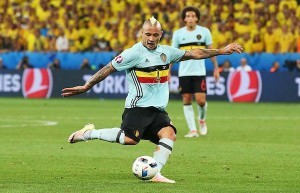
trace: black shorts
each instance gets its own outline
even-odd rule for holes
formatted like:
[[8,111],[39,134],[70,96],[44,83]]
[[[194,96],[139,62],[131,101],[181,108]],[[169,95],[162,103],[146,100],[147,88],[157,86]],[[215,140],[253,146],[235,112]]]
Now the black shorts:
[[173,128],[175,133],[176,133],[176,129],[171,123],[171,121],[166,111],[162,111],[154,107],[134,107],[136,108],[131,108],[125,109],[122,116],[122,120],[121,129],[125,132],[125,136],[126,136],[132,139],[137,142],[139,142],[141,138],[142,139],[149,140],[157,145],[159,141],[158,133],[161,129],[165,127],[170,126]]
[[179,77],[179,91],[181,94],[190,93],[207,93],[206,84],[206,76],[182,76],[184,77]]

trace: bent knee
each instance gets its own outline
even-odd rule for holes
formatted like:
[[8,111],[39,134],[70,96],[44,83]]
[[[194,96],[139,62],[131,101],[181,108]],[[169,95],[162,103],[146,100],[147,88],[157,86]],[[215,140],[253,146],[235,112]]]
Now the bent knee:
[[135,145],[139,143],[139,142],[136,141],[130,138],[126,137],[125,138],[125,144],[123,145]]
[[158,137],[161,139],[162,138],[166,138],[170,139],[174,141],[176,141],[176,135],[174,129],[170,126],[164,128],[158,133]]

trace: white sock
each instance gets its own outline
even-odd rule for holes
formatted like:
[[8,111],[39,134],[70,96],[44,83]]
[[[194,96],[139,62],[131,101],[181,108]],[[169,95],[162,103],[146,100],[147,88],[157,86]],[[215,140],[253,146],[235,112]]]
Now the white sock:
[[124,144],[125,133],[119,128],[104,128],[106,129],[90,130],[84,133],[84,138],[91,139],[98,139],[110,142],[117,142],[121,144]]
[[203,107],[202,107],[198,105],[197,104],[198,108],[198,112],[199,110],[198,115],[198,120],[201,121],[205,121],[207,112],[207,108],[208,106],[207,101]]
[[195,120],[194,110],[192,105],[184,105],[183,108],[184,113],[187,124],[190,131],[195,131],[197,130]]
[[158,165],[158,170],[159,172],[166,163],[168,159],[171,154],[174,143],[175,142],[167,138],[162,138],[161,140],[160,138],[158,145],[157,144],[157,149],[154,153],[153,157],[156,161]]

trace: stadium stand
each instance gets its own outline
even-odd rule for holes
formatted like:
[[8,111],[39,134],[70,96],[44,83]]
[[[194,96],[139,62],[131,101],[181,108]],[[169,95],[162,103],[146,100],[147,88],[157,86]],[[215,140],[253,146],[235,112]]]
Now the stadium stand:
[[[255,69],[260,69],[260,64],[254,63],[261,60],[254,57],[276,54],[285,58],[286,53],[300,53],[300,10],[299,1],[293,0],[186,0],[179,1],[173,0],[105,0],[99,1],[87,0],[4,0],[0,2],[0,49],[3,60],[9,68],[15,68],[25,51],[34,67],[43,67],[54,60],[53,55],[61,61],[61,68],[78,69],[83,58],[88,58],[91,63],[98,65],[119,52],[131,46],[139,40],[139,30],[143,21],[153,15],[162,23],[164,32],[162,43],[169,44],[174,30],[182,26],[182,22],[180,18],[180,11],[186,6],[198,6],[202,14],[200,24],[207,27],[212,31],[214,47],[221,47],[231,42],[238,42],[244,46],[248,59]],[[279,58],[280,65],[284,64],[285,59]],[[225,60],[220,56],[220,64]],[[234,66],[233,59],[229,58]],[[298,54],[294,58],[299,59]]]

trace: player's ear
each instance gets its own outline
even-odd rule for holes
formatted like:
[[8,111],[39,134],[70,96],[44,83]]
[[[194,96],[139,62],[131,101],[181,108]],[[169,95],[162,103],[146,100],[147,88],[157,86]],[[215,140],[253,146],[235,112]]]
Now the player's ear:
[[163,31],[161,31],[160,38],[159,38],[160,40],[163,34]]

